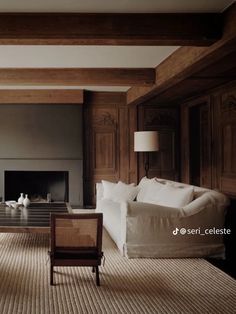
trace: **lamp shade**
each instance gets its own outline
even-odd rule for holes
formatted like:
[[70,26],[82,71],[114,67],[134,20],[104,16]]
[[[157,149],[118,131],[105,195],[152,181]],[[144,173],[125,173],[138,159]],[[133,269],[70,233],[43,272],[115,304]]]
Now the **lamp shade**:
[[158,151],[159,149],[159,143],[158,132],[156,131],[139,131],[134,133],[134,151],[137,152],[147,152]]

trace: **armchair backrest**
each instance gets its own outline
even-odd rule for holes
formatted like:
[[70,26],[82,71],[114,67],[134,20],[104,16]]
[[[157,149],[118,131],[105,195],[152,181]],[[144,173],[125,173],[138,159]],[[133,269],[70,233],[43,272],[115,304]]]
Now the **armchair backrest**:
[[65,252],[92,251],[97,253],[95,254],[101,255],[102,247],[102,225],[103,217],[101,213],[92,213],[88,214],[51,214],[51,250],[52,254],[56,252]]

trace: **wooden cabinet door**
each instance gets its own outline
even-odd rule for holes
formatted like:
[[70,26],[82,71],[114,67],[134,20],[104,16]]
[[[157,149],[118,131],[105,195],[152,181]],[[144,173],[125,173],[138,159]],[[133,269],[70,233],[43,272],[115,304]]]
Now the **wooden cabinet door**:
[[84,120],[84,151],[85,155],[84,166],[84,199],[86,205],[95,203],[96,182],[100,182],[102,179],[112,181],[117,181],[119,178],[119,154],[118,127],[117,129],[118,121],[118,108],[114,105],[112,108],[104,106],[100,106],[88,107],[84,111],[85,115]]
[[200,186],[208,188],[212,188],[212,135],[211,120],[211,116],[210,103],[208,102],[203,104],[200,107]]
[[181,171],[182,181],[191,184],[208,188],[212,188],[212,138],[211,115],[211,110],[210,97],[203,97],[183,105],[181,109]]

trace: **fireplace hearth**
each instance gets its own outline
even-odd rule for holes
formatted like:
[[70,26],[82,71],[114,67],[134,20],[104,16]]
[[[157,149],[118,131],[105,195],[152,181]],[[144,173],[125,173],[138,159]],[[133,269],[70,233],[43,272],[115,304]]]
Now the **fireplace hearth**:
[[69,200],[68,194],[69,188],[68,171],[4,171],[4,180],[5,200],[17,200],[21,193],[27,194],[31,202],[68,202]]

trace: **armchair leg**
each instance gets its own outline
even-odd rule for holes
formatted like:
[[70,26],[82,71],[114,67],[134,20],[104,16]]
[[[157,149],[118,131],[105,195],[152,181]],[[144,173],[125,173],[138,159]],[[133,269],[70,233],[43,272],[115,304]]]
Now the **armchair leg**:
[[53,285],[53,265],[50,265],[50,285]]
[[96,271],[96,282],[97,286],[100,286],[99,271],[99,267],[97,265],[95,269]]
[[92,272],[95,273],[95,267],[93,265],[92,270]]

